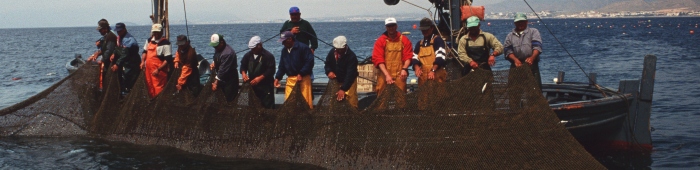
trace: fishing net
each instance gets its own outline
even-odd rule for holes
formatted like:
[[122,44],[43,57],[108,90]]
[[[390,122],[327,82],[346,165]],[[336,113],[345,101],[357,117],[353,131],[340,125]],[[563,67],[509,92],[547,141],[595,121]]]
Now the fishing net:
[[[476,70],[461,78],[446,83],[426,82],[417,91],[407,94],[395,86],[389,85],[366,110],[358,111],[345,100],[337,101],[335,94],[340,86],[334,81],[330,81],[314,110],[309,108],[297,86],[280,109],[263,109],[249,84],[245,83],[234,100],[227,103],[221,91],[213,91],[208,83],[197,97],[186,89],[178,92],[175,87],[176,76],[171,77],[169,83],[157,97],[149,99],[142,74],[129,95],[120,96],[116,73],[107,73],[105,88],[100,92],[96,84],[99,70],[91,64],[86,64],[77,71],[43,92],[23,102],[0,111],[0,136],[55,136],[82,135],[146,145],[165,145],[191,152],[223,157],[256,159],[311,164],[330,169],[596,169],[604,169],[569,133],[549,107],[527,66],[503,71]],[[172,75],[179,75],[178,69]]]

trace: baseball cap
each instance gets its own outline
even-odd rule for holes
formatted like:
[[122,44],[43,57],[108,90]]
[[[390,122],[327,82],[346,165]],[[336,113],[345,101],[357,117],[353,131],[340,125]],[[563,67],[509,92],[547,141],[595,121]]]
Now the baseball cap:
[[433,21],[428,18],[424,18],[420,21],[420,25],[419,30],[426,30],[430,28],[435,25],[434,24]]
[[209,45],[213,47],[214,47],[218,46],[221,40],[223,40],[223,37],[225,36],[218,34],[214,34],[211,36],[211,40]]
[[296,14],[300,13],[300,9],[298,7],[294,6],[289,9],[289,14]]
[[278,42],[282,42],[288,39],[293,37],[294,36],[290,31],[286,31],[280,34],[280,40],[279,38]]
[[248,44],[248,48],[252,49],[253,48],[254,48],[259,44],[261,43],[261,38],[258,36],[253,36],[250,40]]
[[181,35],[177,36],[176,46],[177,45],[185,45],[187,43],[188,39],[189,38],[185,35]]
[[385,26],[388,25],[393,24],[397,24],[397,22],[395,18],[387,18],[385,21]]
[[124,29],[125,29],[125,24],[120,22],[121,23],[117,23],[115,26],[114,31],[118,32]]
[[109,24],[107,20],[106,19],[102,19],[98,21],[98,25],[97,30],[99,30],[103,28],[109,28]]
[[333,39],[333,47],[338,48],[345,48],[346,43],[347,45],[347,40],[345,36],[339,36]]
[[517,13],[514,18],[514,22],[523,21],[527,21],[527,16],[523,13]]
[[469,17],[466,21],[467,28],[478,26],[480,22],[480,19],[476,16],[473,16]]
[[162,27],[164,27],[160,24],[153,24],[152,27],[151,32],[160,32],[162,31]]

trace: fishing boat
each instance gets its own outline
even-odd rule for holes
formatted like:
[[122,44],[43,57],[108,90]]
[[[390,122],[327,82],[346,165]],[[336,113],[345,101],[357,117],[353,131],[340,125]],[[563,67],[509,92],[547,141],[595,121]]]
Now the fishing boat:
[[[542,94],[548,101],[551,108],[561,120],[560,122],[587,150],[611,150],[640,152],[648,155],[653,148],[650,134],[651,130],[649,123],[656,65],[656,56],[645,56],[643,75],[641,79],[633,80],[621,80],[618,90],[602,87],[596,83],[596,73],[588,74],[589,82],[565,82],[564,72],[560,72],[555,83],[547,84],[542,84]],[[461,28],[459,23],[463,12],[483,15],[483,11],[477,12],[463,10],[482,9],[484,7],[459,7],[460,0],[448,0],[434,3],[437,9],[446,8],[449,18],[439,18],[439,25],[453,26],[449,29],[453,32],[458,32]],[[358,90],[359,102],[359,109],[367,108],[377,97],[373,89],[375,82],[367,84],[370,90]],[[366,72],[360,72],[361,76],[357,78],[357,82],[370,82],[368,77],[374,77],[373,69],[364,67],[372,67],[371,63],[364,63],[367,64],[358,66],[358,70],[370,70]],[[312,90],[316,99],[324,93],[327,82],[313,83]],[[281,105],[284,100],[284,83],[276,91],[276,104]],[[400,0],[383,0],[388,5],[397,5]],[[415,91],[419,87],[414,83],[407,86],[410,91]],[[457,38],[450,34],[450,42],[456,42]],[[450,43],[453,49],[457,49],[457,43]],[[456,57],[456,52],[452,51],[451,55]],[[358,83],[359,88],[362,83]]]
[[82,55],[80,54],[76,54],[74,59],[68,62],[67,62],[65,66],[68,72],[71,73],[72,73],[79,69],[78,68],[86,63],[86,61],[82,59]]

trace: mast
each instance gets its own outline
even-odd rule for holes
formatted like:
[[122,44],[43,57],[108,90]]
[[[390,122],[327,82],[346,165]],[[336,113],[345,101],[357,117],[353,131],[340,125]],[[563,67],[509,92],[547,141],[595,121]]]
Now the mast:
[[158,23],[163,26],[163,37],[167,39],[171,38],[170,37],[169,26],[168,4],[168,0],[152,0],[153,8],[153,12],[151,17],[153,25],[154,24]]

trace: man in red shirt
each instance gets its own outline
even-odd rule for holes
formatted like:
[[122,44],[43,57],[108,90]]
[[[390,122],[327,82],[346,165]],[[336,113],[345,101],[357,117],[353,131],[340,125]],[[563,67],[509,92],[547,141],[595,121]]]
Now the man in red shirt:
[[386,18],[385,23],[386,31],[379,37],[375,43],[372,56],[372,61],[376,67],[380,69],[382,73],[377,73],[377,83],[376,92],[379,94],[385,88],[387,84],[396,84],[402,91],[406,92],[406,80],[408,73],[408,68],[410,65],[413,52],[412,44],[409,39],[397,31],[397,23],[395,18]]

